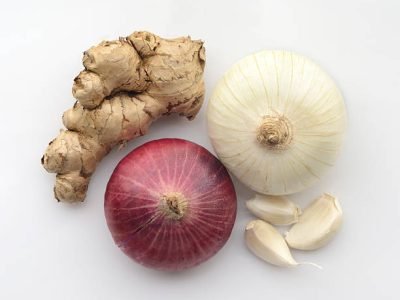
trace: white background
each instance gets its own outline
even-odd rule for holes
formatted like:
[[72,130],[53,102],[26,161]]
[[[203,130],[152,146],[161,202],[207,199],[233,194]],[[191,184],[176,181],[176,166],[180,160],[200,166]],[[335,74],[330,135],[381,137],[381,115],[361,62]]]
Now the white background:
[[[2,1],[0,12],[0,141],[1,145],[0,248],[0,299],[314,299],[398,299],[400,241],[399,144],[400,116],[400,1],[186,1],[76,1]],[[164,118],[152,126],[149,134],[132,142],[124,149],[110,153],[99,166],[92,179],[86,202],[80,205],[69,205],[55,202],[52,191],[54,175],[46,173],[40,165],[40,159],[49,141],[55,137],[62,126],[61,114],[75,102],[71,94],[72,79],[81,69],[82,51],[104,39],[112,39],[145,29],[168,38],[187,34],[204,40],[207,53],[205,77],[208,98],[218,78],[239,58],[261,49],[292,49],[315,60],[333,76],[344,94],[349,116],[349,128],[342,153],[334,168],[314,187],[291,198],[304,205],[322,192],[331,192],[339,197],[345,214],[345,223],[340,233],[331,244],[315,252],[292,251],[299,261],[313,261],[325,267],[322,271],[309,266],[287,269],[272,267],[253,256],[246,248],[243,238],[244,225],[253,217],[245,210],[244,202],[252,193],[236,181],[239,208],[237,220],[230,240],[215,257],[198,267],[178,274],[163,273],[141,267],[125,256],[113,243],[103,216],[103,195],[107,181],[118,161],[131,150],[146,141],[163,137],[177,137],[190,139],[212,150],[206,133],[205,106],[192,123],[181,117]]]

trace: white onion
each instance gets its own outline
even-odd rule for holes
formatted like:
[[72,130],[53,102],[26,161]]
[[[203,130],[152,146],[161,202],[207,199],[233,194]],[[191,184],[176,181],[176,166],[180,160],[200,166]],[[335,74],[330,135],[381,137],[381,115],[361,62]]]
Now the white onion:
[[260,193],[275,195],[289,194],[303,190],[316,182],[335,161],[341,145],[346,123],[345,106],[340,92],[331,78],[316,64],[303,56],[287,51],[262,51],[244,58],[227,71],[216,87],[208,104],[208,132],[217,155],[229,170],[240,180],[250,188]]

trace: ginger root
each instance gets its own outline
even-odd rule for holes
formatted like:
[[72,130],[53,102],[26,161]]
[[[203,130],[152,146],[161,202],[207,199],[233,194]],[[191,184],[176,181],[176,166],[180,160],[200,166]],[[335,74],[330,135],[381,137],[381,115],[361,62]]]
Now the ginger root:
[[205,62],[205,52],[202,41],[194,41],[187,37],[172,39],[164,39],[148,32],[135,32],[129,36],[113,41],[104,41],[84,52],[83,63],[85,68],[74,80],[72,91],[77,101],[74,106],[63,114],[63,122],[67,130],[63,130],[49,145],[41,161],[47,172],[57,173],[54,189],[55,198],[59,201],[72,202],[84,201],[90,179],[99,161],[116,145],[123,145],[128,141],[146,133],[150,124],[160,116],[175,113],[185,116],[190,120],[195,117],[203,102],[204,96],[203,74]]

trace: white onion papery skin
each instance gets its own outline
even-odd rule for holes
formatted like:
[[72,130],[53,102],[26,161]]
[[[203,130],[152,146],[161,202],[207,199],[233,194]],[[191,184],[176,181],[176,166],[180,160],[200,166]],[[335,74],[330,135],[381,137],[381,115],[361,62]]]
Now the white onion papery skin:
[[[336,160],[342,141],[346,125],[346,113],[343,98],[334,81],[316,64],[305,57],[289,51],[261,51],[242,59],[229,69],[216,86],[208,105],[208,132],[217,155],[227,168],[242,182],[253,190],[263,194],[278,195],[290,194],[301,191],[316,182]],[[283,117],[290,125],[290,142],[281,149],[272,149],[260,143],[257,139],[257,133],[266,116]]]

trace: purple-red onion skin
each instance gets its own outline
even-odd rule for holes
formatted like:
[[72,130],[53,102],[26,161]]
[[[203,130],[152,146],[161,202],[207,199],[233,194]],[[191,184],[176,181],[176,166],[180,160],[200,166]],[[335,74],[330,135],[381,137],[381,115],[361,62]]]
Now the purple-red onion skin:
[[[105,213],[108,226],[115,242],[123,252],[144,266],[161,270],[174,271],[182,270],[198,265],[211,257],[222,248],[230,236],[236,216],[237,201],[233,184],[227,171],[220,161],[204,148],[194,143],[179,139],[162,139],[149,142],[137,148],[123,158],[114,171],[108,183],[105,195]],[[179,193],[184,196],[187,205],[183,216],[178,220],[170,217],[162,211],[162,196],[169,193]]]

